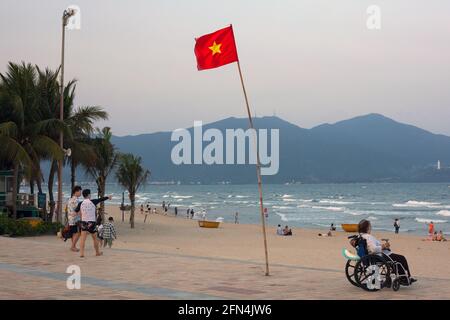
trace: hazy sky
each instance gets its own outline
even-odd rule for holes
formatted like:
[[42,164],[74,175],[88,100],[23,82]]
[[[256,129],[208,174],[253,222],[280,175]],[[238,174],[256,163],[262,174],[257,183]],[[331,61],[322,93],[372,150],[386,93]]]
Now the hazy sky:
[[[235,63],[215,70],[197,71],[193,49],[195,37],[208,33],[233,23],[239,54],[253,111],[259,116],[276,114],[294,123],[307,128],[326,122],[332,122],[367,113],[375,112],[439,133],[450,134],[450,1],[446,0],[340,0],[281,1],[251,0],[202,1],[148,0],[0,0],[0,72],[5,71],[7,61],[23,61],[57,69],[60,61],[61,14],[65,7],[74,3],[82,9],[81,30],[67,32],[66,78],[78,78],[76,105],[102,105],[110,114],[109,124],[114,133],[120,135],[159,131],[191,126],[194,120],[212,121],[230,116],[245,117],[243,97]],[[367,7],[372,4],[379,5],[382,13],[381,30],[367,30]]]

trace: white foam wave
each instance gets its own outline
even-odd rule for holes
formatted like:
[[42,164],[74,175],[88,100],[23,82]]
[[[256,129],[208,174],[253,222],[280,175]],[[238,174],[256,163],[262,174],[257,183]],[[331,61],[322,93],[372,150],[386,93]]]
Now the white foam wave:
[[275,212],[279,217],[280,215],[281,220],[286,222],[290,220],[286,217],[286,216],[285,214],[277,212]]
[[414,200],[410,200],[404,203],[396,203],[391,206],[398,207],[435,207],[440,205],[441,204],[436,202],[418,201]]
[[327,207],[323,206],[312,206],[313,209],[317,209],[333,211],[345,211],[345,208],[343,207],[335,207],[331,206]]
[[343,201],[331,200],[323,199],[318,201],[320,202],[318,203],[334,204],[346,205],[347,204],[353,204],[356,202]]
[[174,195],[176,196],[172,196],[172,198],[179,199],[188,199],[194,197],[191,195],[184,196],[178,195]]
[[438,220],[423,218],[415,218],[416,221],[420,223],[431,223],[429,222],[433,221],[433,223],[445,223],[448,221],[446,220]]
[[448,217],[450,217],[450,211],[448,210],[441,210],[435,214]]

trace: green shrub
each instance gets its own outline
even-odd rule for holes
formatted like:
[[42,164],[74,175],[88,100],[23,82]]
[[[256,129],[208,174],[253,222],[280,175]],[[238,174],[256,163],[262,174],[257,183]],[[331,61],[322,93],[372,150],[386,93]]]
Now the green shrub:
[[56,234],[59,229],[62,228],[62,225],[58,223],[47,222],[43,222],[38,225],[34,227],[26,221],[22,220],[15,220],[4,216],[0,216],[0,235],[7,234],[13,237],[32,236],[48,234]]

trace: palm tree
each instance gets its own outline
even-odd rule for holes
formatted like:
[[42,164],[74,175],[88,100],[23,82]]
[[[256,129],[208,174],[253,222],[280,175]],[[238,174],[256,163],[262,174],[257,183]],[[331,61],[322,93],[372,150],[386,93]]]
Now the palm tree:
[[72,133],[72,139],[66,141],[66,148],[70,148],[72,152],[69,161],[71,172],[71,184],[72,190],[75,185],[76,179],[75,175],[76,173],[76,168],[81,164],[88,167],[95,162],[96,153],[92,145],[90,136],[94,133],[94,128],[93,123],[98,120],[104,120],[108,119],[108,114],[98,106],[86,106],[73,110],[73,104],[68,106],[69,111],[66,116],[65,121],[68,125]]
[[38,80],[36,68],[29,64],[17,64],[9,62],[6,74],[0,74],[0,140],[3,151],[0,155],[3,159],[12,164],[14,173],[13,190],[13,216],[16,217],[16,203],[18,187],[17,183],[20,169],[24,170],[26,177],[31,180],[36,179],[41,179],[40,160],[44,158],[59,159],[63,158],[63,151],[56,142],[46,134],[50,131],[58,132],[65,129],[64,123],[53,117],[46,117],[42,110]]
[[[95,152],[96,156],[90,163],[84,165],[88,174],[96,181],[98,193],[98,197],[105,197],[106,180],[116,165],[118,156],[113,144],[111,142],[112,133],[110,127],[105,127],[101,130],[97,129],[96,136],[91,140],[91,144]],[[103,222],[104,220],[104,205],[103,201],[100,205],[99,212]]]
[[129,194],[129,198],[131,203],[131,207],[130,222],[131,228],[134,228],[135,199],[136,193],[141,186],[146,183],[148,178],[150,175],[150,171],[142,167],[141,162],[141,157],[135,156],[131,154],[123,154],[119,156],[119,161],[118,168],[116,174],[117,179],[122,186],[127,189]]
[[[85,106],[75,109],[74,105],[76,84],[76,80],[74,79],[67,83],[64,89],[64,125],[65,131],[64,148],[73,150],[70,158],[66,158],[70,165],[71,171],[71,183],[73,188],[76,180],[75,174],[78,164],[83,163],[88,164],[96,156],[91,146],[88,144],[90,136],[94,130],[93,123],[97,120],[104,120],[108,118],[107,113],[98,106]],[[40,111],[47,118],[59,119],[60,101],[60,88],[58,80],[58,76],[59,70],[55,72],[48,70],[42,71],[36,66],[38,74],[38,86]],[[57,162],[54,158],[51,163],[48,181],[48,188],[51,214],[54,212],[55,204],[53,191],[55,175],[57,171]],[[59,143],[59,131],[48,128],[47,133],[55,142]]]

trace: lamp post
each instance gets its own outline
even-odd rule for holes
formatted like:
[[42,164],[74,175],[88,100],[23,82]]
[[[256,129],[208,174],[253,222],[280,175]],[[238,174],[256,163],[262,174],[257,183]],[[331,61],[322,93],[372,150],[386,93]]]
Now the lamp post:
[[[64,59],[65,37],[65,29],[68,23],[69,18],[75,15],[76,11],[71,8],[67,8],[69,9],[64,10],[62,18],[62,46],[61,50],[60,85],[60,107],[59,114],[61,122],[64,121]],[[62,222],[62,188],[63,172],[63,159],[58,160],[58,194],[57,217],[57,222]],[[60,148],[63,149],[63,133],[64,132],[60,131],[59,140]]]

